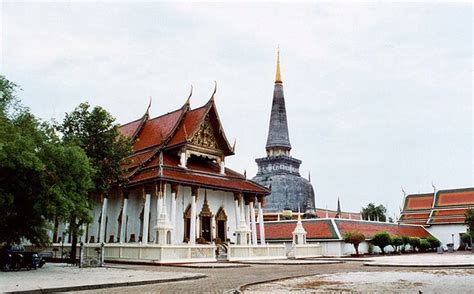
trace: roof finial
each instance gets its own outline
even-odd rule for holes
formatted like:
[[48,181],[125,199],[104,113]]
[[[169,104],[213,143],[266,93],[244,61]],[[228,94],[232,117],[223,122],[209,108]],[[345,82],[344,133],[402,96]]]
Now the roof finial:
[[276,75],[275,79],[275,83],[282,83],[280,68],[280,50],[278,45],[277,58]]
[[191,84],[190,94],[189,95],[187,99],[185,104],[188,105],[190,104],[190,99],[193,93],[193,85]]
[[214,84],[215,82],[215,87],[212,95],[210,99],[210,101],[213,101],[214,99],[214,95],[216,94],[217,88],[217,82],[215,79]]
[[151,107],[152,101],[152,97],[150,96],[149,100],[149,104],[145,113],[146,116],[149,116],[149,111]]

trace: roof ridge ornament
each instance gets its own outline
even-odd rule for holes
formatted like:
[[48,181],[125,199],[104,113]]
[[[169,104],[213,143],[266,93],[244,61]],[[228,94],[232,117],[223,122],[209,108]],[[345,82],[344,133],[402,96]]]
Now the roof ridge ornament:
[[185,103],[185,105],[189,105],[188,106],[190,105],[190,100],[192,96],[193,92],[193,86],[191,83],[190,93]]
[[214,101],[214,97],[216,93],[217,89],[217,82],[216,80],[214,81],[215,85],[214,90],[211,96],[210,101]]

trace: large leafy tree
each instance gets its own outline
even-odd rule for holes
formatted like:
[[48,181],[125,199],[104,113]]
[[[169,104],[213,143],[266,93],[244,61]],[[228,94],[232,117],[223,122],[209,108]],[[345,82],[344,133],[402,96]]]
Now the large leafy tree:
[[[472,244],[472,240],[474,236],[474,209],[471,208],[467,210],[465,214],[465,222],[467,226],[467,230],[469,234],[470,238],[470,244]],[[471,251],[474,252],[474,246],[471,246]]]
[[[91,108],[88,103],[82,103],[70,113],[67,113],[62,123],[56,127],[63,135],[62,139],[66,143],[78,145],[84,150],[95,172],[93,179],[93,188],[91,193],[98,195],[107,195],[112,185],[116,184],[121,185],[124,180],[124,173],[123,164],[126,159],[131,153],[132,149],[130,140],[119,133],[119,125],[115,123],[115,118],[103,108],[99,107]],[[76,253],[78,227],[80,226],[80,219],[75,215],[71,215],[70,224],[70,232],[72,236],[71,253]],[[75,260],[75,254],[71,254],[71,260]]]
[[387,218],[386,214],[387,210],[386,209],[383,205],[379,205],[377,206],[373,203],[369,203],[367,206],[362,208],[361,213],[363,219],[368,220],[378,220],[382,222],[385,222]]
[[91,176],[93,171],[85,154],[79,147],[68,144],[62,144],[51,127],[35,118],[26,107],[22,107],[15,95],[17,86],[0,75],[0,243],[12,244],[19,243],[25,239],[36,245],[42,246],[49,243],[47,232],[50,228],[50,224],[55,217],[68,218],[71,213],[78,213],[89,214],[88,206],[83,204],[87,199],[88,190],[92,187]]
[[359,255],[359,249],[358,251],[359,245],[359,244],[365,241],[365,235],[360,232],[356,231],[352,231],[354,232],[348,232],[344,233],[343,238],[344,242],[347,243],[353,244],[354,248],[356,252],[356,255]]

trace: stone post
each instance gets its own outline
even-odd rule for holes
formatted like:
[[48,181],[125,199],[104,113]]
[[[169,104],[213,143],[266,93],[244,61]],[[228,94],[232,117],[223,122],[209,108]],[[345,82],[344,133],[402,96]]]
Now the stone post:
[[235,211],[235,219],[236,229],[239,226],[240,222],[240,214],[241,214],[239,205],[240,193],[236,192],[234,192]]
[[257,245],[257,241],[256,222],[256,217],[254,203],[254,198],[250,201],[249,205],[250,209],[251,221],[252,241],[253,246],[254,245]]
[[151,195],[148,193],[146,193],[145,196],[144,212],[143,223],[142,242],[143,244],[147,244],[148,243],[149,227],[149,223],[150,205],[150,201]]
[[260,236],[260,241],[261,245],[265,245],[266,244],[265,237],[264,218],[263,215],[263,204],[264,198],[262,197],[258,199],[258,217]]
[[126,240],[127,236],[125,236],[126,228],[127,225],[126,220],[128,204],[128,196],[125,196],[123,200],[123,206],[121,220],[121,227],[120,234],[119,239],[120,237],[120,243],[126,243]]
[[190,244],[194,245],[196,240],[196,201],[198,193],[198,188],[192,187],[191,190],[191,210],[190,229]]
[[102,212],[100,224],[100,231],[99,238],[98,242],[103,242],[107,241],[104,239],[106,238],[105,233],[105,227],[107,214],[107,210],[108,198],[104,196],[102,204]]
[[171,211],[170,215],[171,221],[171,225],[173,229],[173,233],[171,237],[171,244],[175,244],[175,240],[176,222],[176,201],[178,189],[178,185],[173,184],[171,187]]

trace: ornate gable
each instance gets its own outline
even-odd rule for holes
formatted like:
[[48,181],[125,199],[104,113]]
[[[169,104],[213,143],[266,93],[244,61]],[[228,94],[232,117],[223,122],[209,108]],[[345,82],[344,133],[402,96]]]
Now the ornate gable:
[[190,144],[210,150],[222,152],[220,149],[210,121],[209,114],[205,118],[199,128],[194,134],[190,141]]

